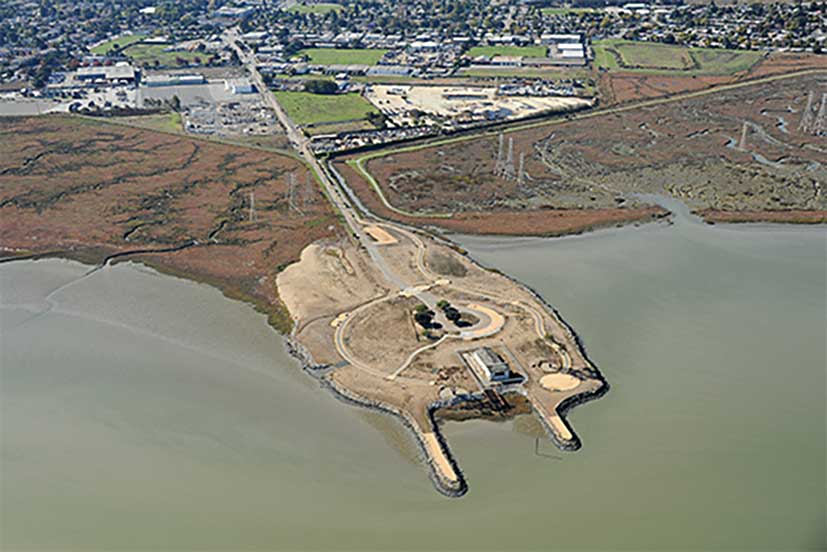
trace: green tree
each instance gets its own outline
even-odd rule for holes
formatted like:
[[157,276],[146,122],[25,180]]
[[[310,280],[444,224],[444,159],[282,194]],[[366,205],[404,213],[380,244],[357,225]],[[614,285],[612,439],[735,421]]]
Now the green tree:
[[316,94],[335,94],[338,90],[338,85],[334,82],[329,80],[315,79],[305,81],[304,86],[304,91]]

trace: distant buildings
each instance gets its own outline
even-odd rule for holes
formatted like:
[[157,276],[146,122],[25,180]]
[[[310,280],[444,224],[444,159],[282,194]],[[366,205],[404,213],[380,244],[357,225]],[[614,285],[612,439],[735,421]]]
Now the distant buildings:
[[367,71],[367,75],[374,77],[399,77],[411,75],[413,68],[406,65],[377,65],[370,67]]
[[243,19],[249,17],[254,13],[255,9],[249,6],[238,7],[232,6],[224,6],[214,11],[214,16],[219,19]]

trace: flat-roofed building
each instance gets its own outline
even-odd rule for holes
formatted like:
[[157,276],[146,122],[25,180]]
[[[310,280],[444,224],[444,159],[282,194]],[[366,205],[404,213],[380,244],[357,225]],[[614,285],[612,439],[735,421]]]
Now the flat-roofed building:
[[172,86],[205,84],[206,80],[204,76],[200,74],[162,74],[160,75],[150,75],[143,78],[141,84],[147,87],[155,87]]
[[500,384],[521,383],[524,379],[522,375],[512,372],[508,364],[499,354],[489,347],[482,347],[464,354],[466,360],[471,366],[472,370],[488,384]]
[[491,65],[509,67],[518,67],[522,65],[522,56],[512,56],[498,55],[491,58]]
[[225,89],[230,91],[233,94],[251,94],[256,92],[255,88],[249,80],[245,78],[240,78],[238,79],[228,79],[224,81]]
[[555,34],[549,33],[540,35],[540,44],[549,45],[567,43],[578,43],[582,42],[581,34]]
[[412,67],[405,65],[376,65],[369,68],[367,71],[367,76],[409,76],[412,72]]
[[130,83],[135,82],[137,78],[137,72],[134,66],[128,63],[123,62],[110,66],[97,66],[81,67],[76,70],[75,77],[77,80],[91,82]]

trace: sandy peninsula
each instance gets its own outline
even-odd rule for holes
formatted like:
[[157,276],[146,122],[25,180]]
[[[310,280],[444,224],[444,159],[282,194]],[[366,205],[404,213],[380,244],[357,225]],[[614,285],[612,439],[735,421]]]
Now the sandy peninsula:
[[380,221],[362,221],[367,243],[347,238],[324,240],[306,247],[297,263],[284,270],[277,278],[278,293],[296,320],[291,338],[324,383],[349,401],[394,414],[413,432],[438,491],[450,496],[460,496],[468,490],[462,472],[440,430],[440,420],[474,417],[508,417],[533,411],[548,434],[561,449],[575,450],[581,442],[564,418],[567,408],[606,392],[608,385],[585,354],[572,330],[534,293],[502,274],[483,268],[449,245],[418,231]]

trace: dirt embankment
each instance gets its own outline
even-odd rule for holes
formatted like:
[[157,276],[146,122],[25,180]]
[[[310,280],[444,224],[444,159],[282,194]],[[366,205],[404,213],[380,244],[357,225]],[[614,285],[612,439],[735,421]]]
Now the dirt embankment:
[[297,259],[305,245],[339,231],[336,217],[316,186],[301,187],[299,205],[301,212],[287,208],[288,174],[295,173],[297,182],[305,183],[306,167],[289,157],[201,140],[63,116],[0,119],[0,257],[9,258],[31,255],[71,257],[94,265],[107,260],[138,260],[165,272],[213,284],[230,296],[248,301],[271,316],[271,323],[283,329],[289,328],[289,318],[279,304],[274,277],[287,264]]

